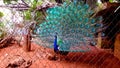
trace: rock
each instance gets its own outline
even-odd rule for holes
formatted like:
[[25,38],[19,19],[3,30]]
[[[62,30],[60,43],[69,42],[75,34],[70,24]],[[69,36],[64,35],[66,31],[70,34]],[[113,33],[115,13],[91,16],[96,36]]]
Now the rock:
[[30,60],[26,61],[28,62],[23,63],[20,67],[21,68],[28,68],[32,65],[32,61]]
[[47,57],[49,60],[58,60],[59,59],[56,55],[48,54]]
[[25,61],[22,57],[16,57],[18,58],[14,57],[14,60],[13,58],[9,64],[8,64],[6,68],[13,68],[21,66]]
[[26,60],[19,56],[14,56],[16,57],[12,56],[14,57],[9,60],[12,61],[8,64],[6,68],[29,68],[31,66],[32,62],[31,60],[27,60],[26,62]]

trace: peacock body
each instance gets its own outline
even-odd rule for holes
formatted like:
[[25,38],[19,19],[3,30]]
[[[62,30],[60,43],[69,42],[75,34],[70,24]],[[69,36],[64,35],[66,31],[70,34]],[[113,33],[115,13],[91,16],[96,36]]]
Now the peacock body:
[[37,26],[36,30],[35,31],[39,36],[39,43],[40,45],[48,47],[53,48],[53,46],[55,43],[55,37],[57,37],[56,40],[56,42],[59,48],[57,48],[61,51],[70,51],[74,52],[78,51],[82,52],[91,50],[89,48],[89,46],[88,48],[90,42],[91,42],[95,43],[95,39],[94,34],[99,28],[100,27],[99,24],[95,24],[101,19],[98,19],[90,17],[90,15],[92,15],[94,13],[90,8],[88,4],[84,4],[84,2],[80,1],[82,2],[74,2],[68,3],[64,3],[60,6],[56,6],[52,8],[50,8],[46,11],[47,15],[46,17],[46,21],[45,21]]

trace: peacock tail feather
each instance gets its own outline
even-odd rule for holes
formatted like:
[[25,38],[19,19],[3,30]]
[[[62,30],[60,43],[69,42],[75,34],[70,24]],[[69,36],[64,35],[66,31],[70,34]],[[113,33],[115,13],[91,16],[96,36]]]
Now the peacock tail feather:
[[50,8],[45,12],[47,13],[46,20],[38,26],[37,27],[35,31],[39,36],[39,41],[42,41],[38,43],[40,44],[40,45],[48,47],[52,47],[53,49],[54,38],[55,40],[54,36],[55,36],[57,32],[58,41],[57,42],[59,45],[59,50],[64,51],[73,51],[71,52],[76,51],[74,52],[79,51],[89,51],[89,47],[88,46],[90,42],[96,43],[95,42],[94,32],[95,34],[96,32],[100,27],[100,24],[96,23],[101,19],[99,18],[92,18],[91,15],[95,12],[91,10],[88,4],[84,4],[84,2],[80,1],[82,2],[74,2],[68,3],[64,2],[61,6],[56,6],[52,8]]

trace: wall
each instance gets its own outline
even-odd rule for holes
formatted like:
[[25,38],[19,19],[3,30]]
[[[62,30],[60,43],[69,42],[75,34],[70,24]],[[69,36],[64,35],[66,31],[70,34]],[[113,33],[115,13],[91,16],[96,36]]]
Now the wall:
[[120,61],[120,32],[116,37],[114,47],[114,56],[116,56]]

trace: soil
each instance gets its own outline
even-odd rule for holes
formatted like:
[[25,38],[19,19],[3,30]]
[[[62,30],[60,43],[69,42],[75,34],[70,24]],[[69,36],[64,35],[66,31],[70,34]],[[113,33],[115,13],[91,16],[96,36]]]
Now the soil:
[[0,49],[0,68],[119,68],[120,66],[120,62],[116,57],[115,58],[113,54],[109,53],[102,49],[96,48],[98,47],[90,46],[91,50],[90,52],[71,52],[66,56],[62,56],[62,58],[59,58],[55,60],[50,60],[49,57],[51,57],[55,55],[55,54],[52,49],[46,48],[45,48],[34,43],[32,43],[32,48],[30,52],[28,52],[25,50],[25,46],[23,42],[21,48],[19,45],[15,44],[10,44],[8,47]]

